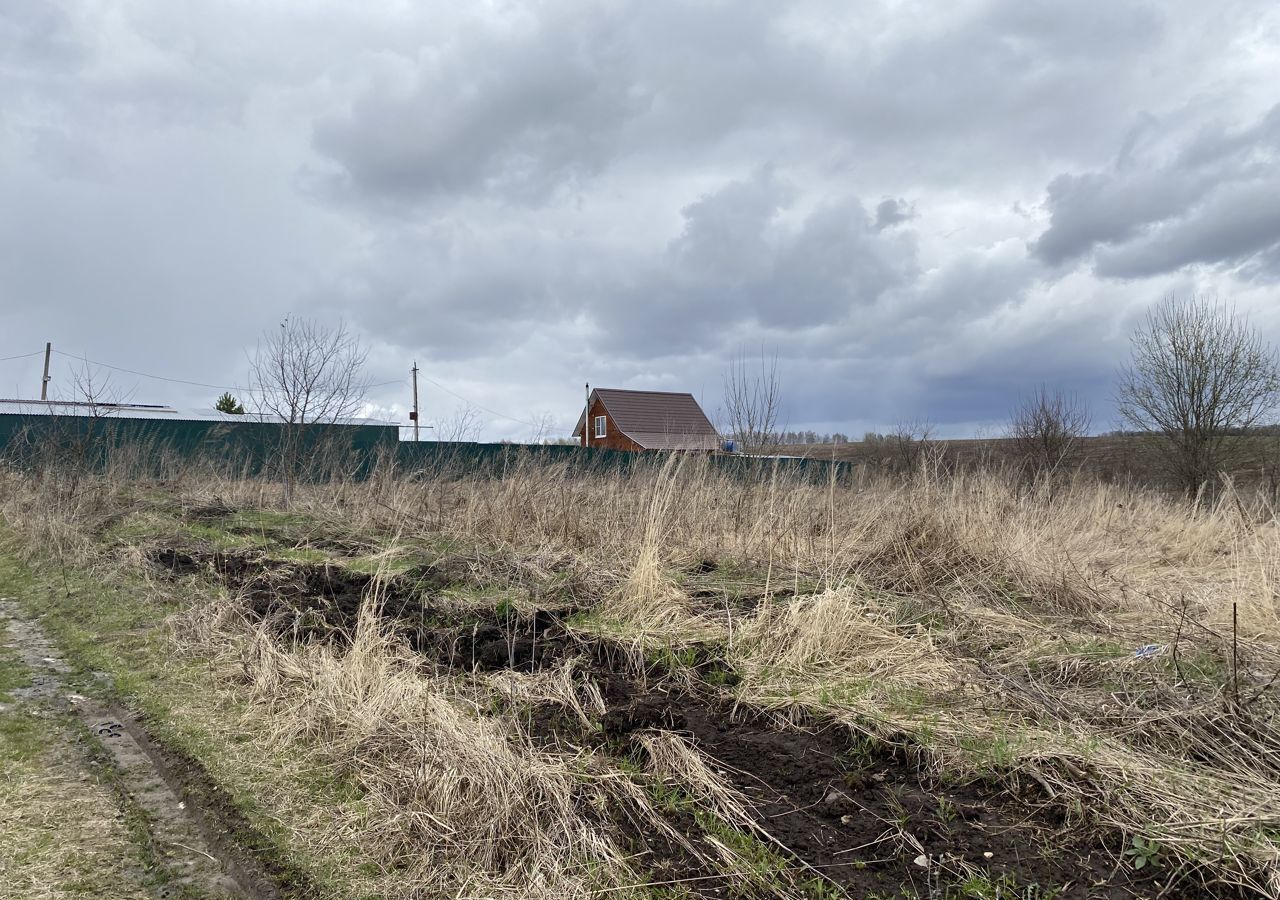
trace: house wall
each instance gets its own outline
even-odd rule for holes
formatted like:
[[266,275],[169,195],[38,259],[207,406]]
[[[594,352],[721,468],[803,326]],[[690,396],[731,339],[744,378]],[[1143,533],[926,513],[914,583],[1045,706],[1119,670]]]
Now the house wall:
[[[607,449],[635,452],[645,449],[628,438],[619,431],[613,419],[608,413],[598,397],[593,399],[584,430],[582,445]],[[602,439],[594,438],[594,418],[600,415],[606,415],[606,437]]]

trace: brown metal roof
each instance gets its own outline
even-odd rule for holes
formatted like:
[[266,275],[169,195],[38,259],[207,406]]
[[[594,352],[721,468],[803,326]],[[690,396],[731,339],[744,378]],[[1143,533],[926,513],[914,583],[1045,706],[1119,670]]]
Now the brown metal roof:
[[[689,393],[609,389],[594,389],[591,396],[601,401],[618,430],[645,449],[662,450],[715,450],[718,446],[718,433],[693,396]],[[584,419],[581,415],[573,436],[581,434]]]

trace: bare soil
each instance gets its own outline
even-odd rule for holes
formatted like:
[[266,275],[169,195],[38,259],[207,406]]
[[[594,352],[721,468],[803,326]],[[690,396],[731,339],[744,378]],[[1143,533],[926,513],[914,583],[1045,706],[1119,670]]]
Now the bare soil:
[[[805,728],[787,726],[752,710],[735,709],[721,687],[727,680],[721,670],[718,685],[681,686],[658,666],[638,673],[616,646],[583,637],[565,624],[574,607],[518,614],[491,608],[462,612],[439,599],[439,591],[459,578],[461,569],[444,564],[383,581],[340,568],[274,561],[255,555],[164,550],[154,555],[154,564],[176,575],[213,574],[241,597],[247,617],[268,624],[282,641],[347,643],[355,632],[362,603],[375,591],[385,625],[431,662],[459,672],[505,669],[532,672],[572,655],[586,657],[588,675],[600,687],[608,708],[597,728],[588,729],[550,705],[529,715],[534,738],[547,745],[589,746],[620,759],[644,754],[632,736],[655,727],[681,733],[715,762],[724,778],[751,801],[759,824],[790,862],[798,883],[816,876],[854,896],[897,896],[904,887],[922,896],[965,896],[954,888],[967,873],[1003,887],[1006,896],[1081,898],[1200,898],[1233,896],[1218,888],[1211,892],[1163,867],[1136,871],[1123,860],[1124,836],[1068,821],[1040,790],[989,779],[952,780],[924,771],[911,747],[863,738],[848,727],[815,721]],[[643,853],[654,882],[681,879],[685,889],[707,897],[730,896],[731,887],[699,864],[693,855],[645,825],[620,819],[626,841]],[[708,838],[688,809],[674,808],[670,820],[696,847]],[[710,656],[701,665],[713,671],[720,663]]]

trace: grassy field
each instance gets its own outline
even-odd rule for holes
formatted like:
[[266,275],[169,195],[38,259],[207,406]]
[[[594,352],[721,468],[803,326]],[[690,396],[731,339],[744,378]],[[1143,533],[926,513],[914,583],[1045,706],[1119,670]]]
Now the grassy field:
[[[188,476],[161,480],[10,472],[0,476],[0,592],[37,611],[85,683],[128,705],[189,778],[191,793],[268,872],[286,897],[1280,897],[1280,703],[1280,531],[1267,504],[1235,494],[1201,507],[1084,478],[1040,490],[994,473],[825,484],[734,480],[694,460],[656,460],[627,474],[586,478],[552,467],[515,469],[501,478],[408,480],[391,475],[302,488],[287,510],[271,482]],[[89,672],[109,673],[113,687],[96,686]]]
[[[1010,470],[1024,462],[1015,441],[1001,437],[900,442],[889,436],[877,441],[857,441],[838,444],[783,445],[777,452],[787,455],[853,462],[884,473],[907,473],[922,462],[971,471],[987,469]],[[1078,473],[1103,481],[1162,489],[1178,489],[1162,471],[1162,455],[1150,437],[1135,435],[1105,435],[1080,438],[1072,444],[1060,463],[1063,472]],[[1228,437],[1226,447],[1229,458],[1226,468],[1239,488],[1251,492],[1262,490],[1275,500],[1280,482],[1280,436]]]

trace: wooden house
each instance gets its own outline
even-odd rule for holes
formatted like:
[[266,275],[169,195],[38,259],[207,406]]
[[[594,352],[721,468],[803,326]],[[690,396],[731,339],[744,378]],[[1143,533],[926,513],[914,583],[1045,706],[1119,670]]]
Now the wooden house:
[[693,396],[688,393],[607,389],[593,389],[573,434],[582,445],[629,451],[693,451],[712,452],[719,448],[718,433]]

